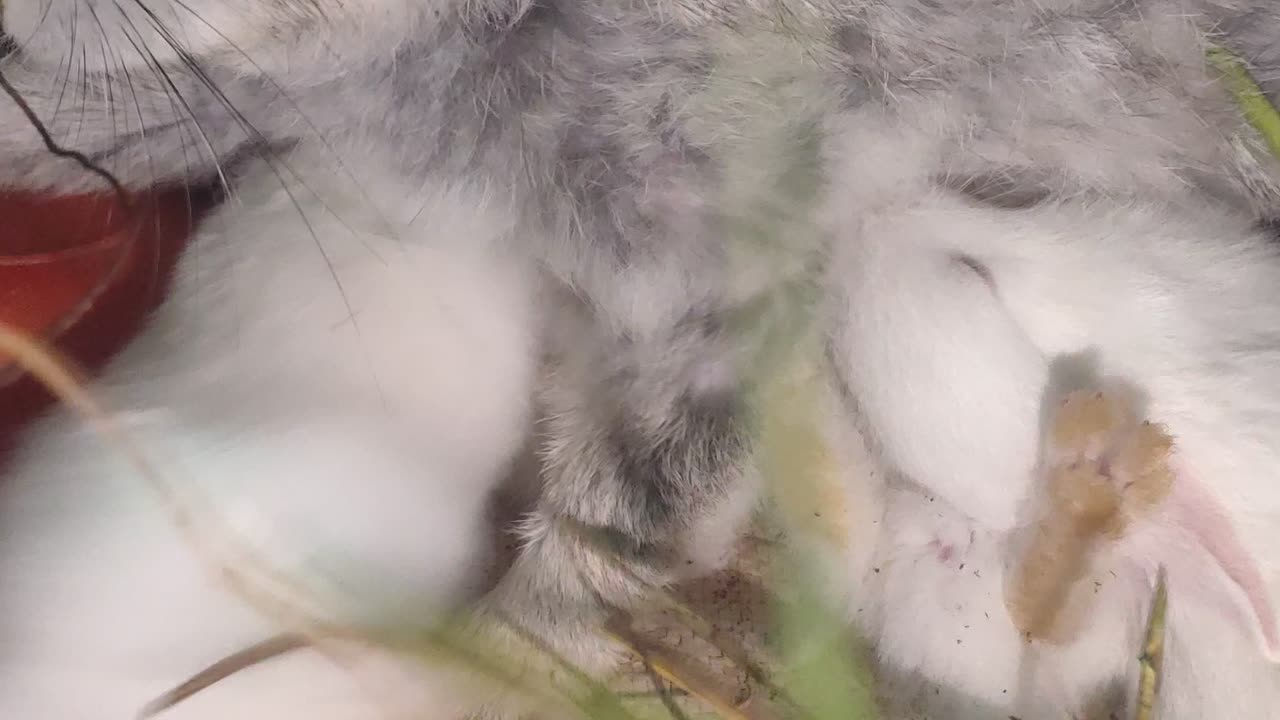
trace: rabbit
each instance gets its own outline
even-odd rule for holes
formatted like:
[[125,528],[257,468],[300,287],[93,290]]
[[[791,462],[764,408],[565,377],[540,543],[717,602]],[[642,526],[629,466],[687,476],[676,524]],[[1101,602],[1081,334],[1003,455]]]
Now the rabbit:
[[[312,554],[342,551],[351,562],[331,571],[340,585],[368,589],[386,574],[391,598],[324,596],[325,612],[352,623],[390,614],[430,625],[461,603],[475,618],[474,635],[515,652],[525,645],[508,620],[589,672],[616,666],[625,650],[596,631],[607,615],[687,570],[720,563],[756,494],[741,392],[752,350],[732,337],[731,320],[777,284],[777,265],[748,260],[747,283],[730,282],[731,225],[722,195],[736,193],[720,166],[762,124],[799,125],[815,117],[799,103],[755,113],[754,69],[726,94],[714,83],[722,45],[781,75],[792,71],[728,18],[762,8],[710,2],[471,0],[129,0],[12,0],[2,4],[6,54],[0,68],[11,102],[0,103],[0,188],[116,192],[127,206],[152,186],[216,182],[227,198],[179,259],[177,286],[143,333],[87,390],[107,403],[178,486],[205,499],[219,532],[293,574],[314,574]],[[27,433],[20,454],[5,467],[1,514],[0,713],[7,717],[114,719],[223,655],[282,625],[223,581],[227,567],[203,567],[153,510],[147,488],[68,412],[58,412]],[[520,551],[497,585],[474,596],[491,554],[480,539],[485,503],[532,432],[542,459],[537,500],[518,524]],[[365,710],[308,694],[337,687],[296,673],[297,687],[315,702],[282,699],[261,712],[311,718]],[[211,687],[209,712],[251,716],[260,684]],[[107,588],[106,566],[126,574]],[[195,698],[172,711],[199,713]],[[153,516],[135,529],[131,512]],[[428,692],[425,707],[447,707]]]
[[[860,429],[874,458],[875,474],[847,473],[854,501],[873,505],[879,521],[849,539],[875,548],[848,561],[850,616],[876,650],[889,717],[1132,718],[1137,700],[1141,653],[1159,569],[1168,573],[1167,637],[1156,709],[1159,718],[1272,717],[1280,702],[1276,605],[1280,574],[1274,550],[1280,519],[1280,494],[1271,478],[1280,449],[1280,397],[1275,396],[1280,247],[1270,226],[1280,168],[1204,57],[1210,39],[1266,63],[1276,56],[1250,50],[1249,37],[1223,34],[1241,20],[1217,21],[1245,4],[1063,2],[1046,4],[980,3],[947,9],[923,2],[871,9],[846,31],[847,64],[862,100],[831,121],[826,219],[833,237],[826,279],[833,308],[828,351],[844,421]],[[1019,573],[1070,561],[1081,550],[1074,581],[1048,598],[1066,602],[1064,625],[1043,632],[1019,607]],[[1128,508],[1110,530],[1082,534],[1060,524],[1062,481],[1069,492],[1103,490]],[[1167,487],[1153,494],[1147,511],[1126,495],[1144,456],[1126,443],[1150,431],[1148,446],[1167,449]],[[1086,440],[1064,442],[1055,435],[1067,406],[1084,396],[1105,404],[1104,420]],[[1276,23],[1276,10],[1254,5],[1253,23]]]
[[[181,262],[194,287],[221,287],[226,277],[199,271],[211,248],[225,244],[230,259],[281,247],[280,269],[320,260],[341,279],[341,264],[316,250],[351,234],[380,249],[448,248],[434,269],[448,269],[455,253],[497,273],[476,281],[484,290],[506,283],[507,296],[473,299],[511,321],[489,329],[517,356],[466,366],[470,383],[431,377],[403,419],[352,428],[377,412],[391,382],[331,400],[341,418],[318,430],[347,461],[431,472],[463,462],[457,485],[471,499],[492,488],[524,427],[530,393],[542,404],[543,488],[521,527],[523,544],[510,570],[475,605],[482,616],[511,618],[575,664],[600,672],[617,663],[622,650],[593,631],[611,607],[635,604],[649,586],[670,580],[700,537],[730,537],[755,492],[743,394],[756,348],[735,335],[735,319],[784,280],[773,255],[735,262],[734,208],[779,206],[791,197],[749,171],[727,172],[734,159],[775,150],[766,140],[822,127],[834,206],[857,220],[834,229],[833,268],[840,268],[846,237],[886,199],[922,197],[939,174],[992,201],[982,178],[1045,172],[1029,181],[1066,196],[1085,187],[1155,198],[1209,197],[1243,215],[1260,214],[1275,201],[1274,168],[1218,86],[1187,58],[1200,52],[1196,22],[1234,34],[1252,59],[1266,60],[1274,15],[1267,2],[978,2],[957,8],[923,0],[661,0],[654,3],[497,0],[319,2],[16,0],[4,3],[3,24],[11,51],[0,67],[15,102],[0,107],[0,185],[68,191],[91,187],[125,193],[158,184],[218,180],[230,198],[219,216],[230,230],[203,229]],[[215,374],[218,389],[256,381],[262,359],[205,368],[206,355],[148,370],[169,351],[143,336],[93,388],[123,413],[176,405],[185,421],[142,413],[136,435],[191,453],[185,437],[233,437],[271,476],[306,433],[254,448],[237,430],[265,415],[308,419],[323,393],[290,390],[307,379],[296,357],[326,357],[331,340],[293,334],[285,299],[237,293],[218,310],[170,301],[152,325],[190,328],[199,314],[237,328],[249,317],[270,326],[275,380],[253,386],[257,411],[228,392],[200,393],[200,379]],[[1005,531],[1016,524],[1012,494],[942,476],[906,462],[908,474]],[[94,688],[68,687],[48,665],[19,680],[24,711],[81,713]],[[49,439],[76,432],[63,414],[37,429],[10,474],[15,488],[45,487]],[[841,375],[880,439],[905,437],[867,393],[875,384],[850,374],[885,367],[840,347]],[[498,419],[479,442],[435,394],[465,391]],[[1031,110],[1048,129],[1031,139],[1003,133]],[[424,589],[444,606],[469,593],[470,580]],[[1024,455],[961,453],[1000,469],[1031,463]],[[483,559],[462,551],[441,561],[459,579]],[[376,378],[353,349],[334,374]],[[832,336],[857,337],[862,310],[851,306]],[[415,508],[455,492],[431,478]],[[435,446],[428,438],[441,425],[469,439]],[[487,455],[492,463],[474,467],[450,454],[459,448]],[[366,354],[388,362],[415,354],[373,345]],[[344,300],[353,332],[372,316]],[[380,321],[411,328],[410,314],[388,310]],[[419,341],[456,336],[428,321]],[[458,541],[471,531],[440,522],[432,528]],[[23,596],[29,607],[53,607],[53,597]],[[137,627],[113,615],[101,621],[131,632]],[[935,417],[954,417],[955,405],[939,401]],[[385,550],[396,556],[403,536],[391,534]],[[761,162],[758,175],[781,176],[772,162]],[[27,552],[4,550],[16,570]],[[1141,99],[1144,112],[1129,111],[1122,101]],[[951,154],[929,147],[954,140]],[[197,643],[204,662],[218,653]],[[452,521],[476,515],[451,508]]]

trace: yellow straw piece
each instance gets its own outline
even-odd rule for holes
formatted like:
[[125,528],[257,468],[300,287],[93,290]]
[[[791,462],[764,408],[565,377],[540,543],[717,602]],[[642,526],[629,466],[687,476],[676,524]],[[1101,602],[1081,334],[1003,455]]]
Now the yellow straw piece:
[[753,720],[704,679],[694,677],[694,671],[682,672],[678,668],[682,663],[670,657],[663,651],[643,641],[624,628],[616,626],[604,631],[605,635],[630,650],[649,668],[658,676],[708,705],[724,720]]
[[1267,98],[1253,78],[1242,60],[1231,52],[1221,47],[1211,47],[1207,52],[1207,58],[1210,64],[1222,72],[1245,117],[1264,139],[1273,155],[1280,161],[1280,112]]
[[1165,568],[1160,566],[1142,654],[1138,657],[1141,667],[1138,694],[1138,705],[1135,720],[1156,720],[1155,705],[1161,679],[1160,674],[1163,655],[1167,605],[1167,592]]

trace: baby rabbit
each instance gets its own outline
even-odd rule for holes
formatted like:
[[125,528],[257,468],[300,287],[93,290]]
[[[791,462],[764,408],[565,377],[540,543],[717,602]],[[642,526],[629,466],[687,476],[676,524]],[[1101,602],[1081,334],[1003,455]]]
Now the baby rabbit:
[[[1280,637],[1276,628],[1280,580],[1280,485],[1273,479],[1280,456],[1280,259],[1274,237],[1260,222],[1275,206],[1280,164],[1248,125],[1205,57],[1206,42],[1249,42],[1221,31],[1218,19],[1243,4],[1152,2],[977,3],[954,8],[873,6],[845,33],[848,61],[867,100],[832,123],[830,221],[835,240],[829,275],[837,317],[830,348],[849,411],[888,473],[862,480],[862,494],[883,507],[879,523],[862,531],[877,550],[855,569],[853,613],[883,662],[885,695],[902,717],[1132,717],[1143,637],[1159,567],[1168,572],[1168,634],[1157,712],[1162,719],[1272,717],[1280,706]],[[1061,435],[1082,402],[1093,407],[1090,433]],[[1258,4],[1253,20],[1276,28],[1280,15]],[[1034,585],[1060,569],[1047,591]]]
[[[1276,35],[1269,2],[1176,0],[933,3],[923,0],[711,1],[336,0],[6,1],[2,21],[15,49],[0,69],[20,103],[0,106],[0,183],[67,190],[111,176],[121,189],[218,178],[231,200],[183,257],[178,290],[150,329],[93,389],[131,422],[129,427],[269,561],[295,568],[331,547],[407,581],[342,612],[358,618],[387,608],[447,606],[469,594],[480,505],[523,440],[533,393],[547,406],[544,484],[513,567],[480,606],[489,618],[509,618],[587,670],[609,668],[619,651],[593,631],[610,606],[627,606],[670,577],[699,525],[736,522],[752,491],[742,395],[753,350],[730,330],[778,281],[777,265],[733,255],[734,226],[720,191],[756,181],[723,170],[758,117],[791,131],[840,102],[827,121],[835,243],[829,267],[840,315],[831,345],[843,382],[886,463],[952,507],[946,537],[1010,536],[1033,521],[1040,403],[1054,355],[1098,346],[1105,373],[1139,385],[1193,470],[1171,483],[1170,502],[1193,482],[1207,498],[1190,517],[1216,519],[1192,539],[1238,534],[1237,560],[1270,578],[1257,526],[1236,517],[1248,473],[1219,479],[1228,454],[1194,431],[1234,444],[1266,395],[1256,374],[1263,279],[1229,292],[1204,278],[1206,258],[1247,256],[1249,220],[1277,203],[1277,167],[1202,62],[1204,33],[1222,29],[1251,56]],[[84,569],[102,537],[126,543],[147,496],[123,467],[113,471],[66,415],[38,427],[4,491],[0,583],[20,612],[2,615],[5,701],[21,717],[109,717],[270,625],[200,574],[184,575],[181,602],[216,604],[196,628],[151,610],[163,578],[191,558],[156,518],[144,546],[107,546],[141,575],[112,603],[95,603],[83,622],[116,648],[68,676],[61,663],[85,633],[44,620],[81,614],[80,599],[104,592]],[[1105,304],[1106,332],[1019,314],[999,253],[1093,235],[1086,267],[1113,267],[1124,280],[1090,283],[1089,290],[1145,295],[1128,266],[1213,299],[1186,303],[1215,335],[1152,331]],[[779,106],[755,102],[756,72],[789,73],[751,25],[814,33],[801,55],[816,78]],[[1242,647],[1265,648],[1265,603],[1235,601],[1253,615],[1218,614]],[[1202,407],[1227,401],[1201,378],[1226,361],[1243,410],[1218,426]],[[928,672],[910,639],[884,620],[881,649],[897,666]],[[997,673],[958,678],[941,679],[998,704]],[[713,38],[738,48],[745,82],[727,94],[720,75],[734,70]],[[1190,571],[1168,561],[1175,624]],[[366,494],[351,478],[359,467],[378,467],[384,488]],[[297,486],[330,488],[313,507],[297,504]],[[1150,554],[1125,598],[1146,597]],[[1217,356],[1221,333],[1240,332],[1242,350]],[[1050,265],[1043,275],[1079,292],[1081,281]],[[1195,389],[1193,411],[1160,381]],[[1061,696],[1107,672],[1094,663]],[[1231,583],[1207,587],[1201,598],[1233,598]],[[1266,515],[1266,494],[1248,498],[1251,518]],[[1034,288],[1024,306],[1059,308]],[[337,572],[341,586],[381,586]],[[23,110],[47,127],[55,154]],[[884,526],[908,531],[918,512]],[[1213,552],[1194,571],[1226,565]],[[240,717],[252,694],[228,700]],[[128,678],[98,676],[105,662]]]
[[[127,420],[127,429],[213,517],[218,541],[239,538],[283,572],[324,570],[338,587],[372,591],[386,574],[390,598],[325,595],[324,608],[346,619],[378,616],[389,607],[422,623],[471,594],[471,571],[485,564],[477,535],[484,501],[527,436],[534,394],[544,406],[543,490],[521,526],[523,544],[512,568],[479,603],[481,634],[512,650],[521,644],[509,621],[587,670],[612,667],[621,650],[595,631],[612,607],[626,607],[686,564],[681,552],[709,526],[739,523],[752,497],[741,396],[747,351],[730,336],[731,319],[772,289],[777,265],[745,268],[746,283],[729,283],[732,226],[720,203],[722,160],[743,133],[744,92],[710,88],[717,60],[710,27],[769,68],[768,54],[724,21],[738,9],[713,2],[470,0],[5,0],[3,74],[13,102],[0,103],[0,185],[68,191],[90,187],[127,194],[154,185],[219,181],[229,199],[181,258],[175,293],[132,347],[89,389]],[[199,567],[137,478],[67,413],[35,428],[0,489],[0,717],[111,720],[277,625],[220,584],[224,567]],[[257,710],[247,689],[218,707],[239,718]],[[317,701],[284,712],[307,719]]]

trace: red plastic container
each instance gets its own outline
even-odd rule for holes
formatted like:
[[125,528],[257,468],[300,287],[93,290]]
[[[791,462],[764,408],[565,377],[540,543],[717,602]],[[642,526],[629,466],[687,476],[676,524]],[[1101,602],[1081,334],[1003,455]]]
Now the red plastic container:
[[[0,193],[0,319],[60,349],[90,371],[115,352],[136,332],[147,313],[162,296],[172,264],[208,203],[204,199],[193,201],[185,188],[135,197],[127,210],[110,194],[53,197],[23,193]],[[51,398],[8,357],[0,352],[0,438]]]

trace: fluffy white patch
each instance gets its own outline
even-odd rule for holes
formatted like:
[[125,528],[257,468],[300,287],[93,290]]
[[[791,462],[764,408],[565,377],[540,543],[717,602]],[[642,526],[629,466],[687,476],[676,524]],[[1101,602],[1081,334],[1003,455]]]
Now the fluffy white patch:
[[[1280,458],[1280,377],[1271,352],[1262,352],[1278,310],[1273,289],[1280,277],[1275,251],[1247,223],[1202,206],[1133,205],[1106,212],[1076,204],[998,211],[926,189],[914,199],[851,219],[836,277],[855,312],[838,345],[877,445],[907,482],[887,496],[876,556],[856,593],[855,614],[890,668],[918,674],[922,706],[951,717],[987,717],[993,712],[1037,719],[1082,712],[1089,697],[1114,686],[1128,702],[1136,686],[1136,654],[1158,564],[1169,569],[1171,628],[1161,699],[1162,718],[1270,717],[1280,701],[1280,673],[1261,644],[1256,609],[1274,615],[1280,584],[1275,552],[1280,504],[1274,473]],[[1099,595],[1086,632],[1062,647],[1023,643],[1005,608],[1003,590],[1014,529],[1025,524],[1036,492],[1042,406],[1072,374],[1084,379],[1120,378],[1138,388],[1150,418],[1166,424],[1175,438],[1180,474],[1177,496],[1199,487],[1178,509],[1138,522],[1124,539],[1099,553],[1088,577]],[[1224,562],[1255,567],[1265,588],[1239,586]],[[1230,534],[1239,537],[1239,550],[1214,561],[1211,546]],[[984,273],[956,260],[971,257]]]
[[[486,501],[526,436],[535,365],[538,295],[533,272],[518,256],[495,254],[491,242],[512,235],[511,222],[476,193],[442,187],[376,187],[385,211],[377,213],[325,186],[289,188],[297,201],[265,184],[241,191],[253,204],[233,204],[209,220],[181,261],[173,294],[146,331],[91,389],[125,419],[127,429],[175,487],[198,499],[195,509],[212,521],[214,546],[233,540],[308,589],[307,598],[337,620],[427,624],[475,591],[489,559]],[[219,658],[284,628],[240,596],[194,554],[151,488],[114,452],[69,415],[59,414],[40,424],[0,487],[0,717],[63,720],[130,717],[147,701]],[[362,683],[325,680],[300,656],[280,660],[273,683],[237,681],[215,691],[208,713],[189,717],[371,718]],[[408,221],[425,202],[430,223]],[[419,679],[396,685],[420,695]]]

